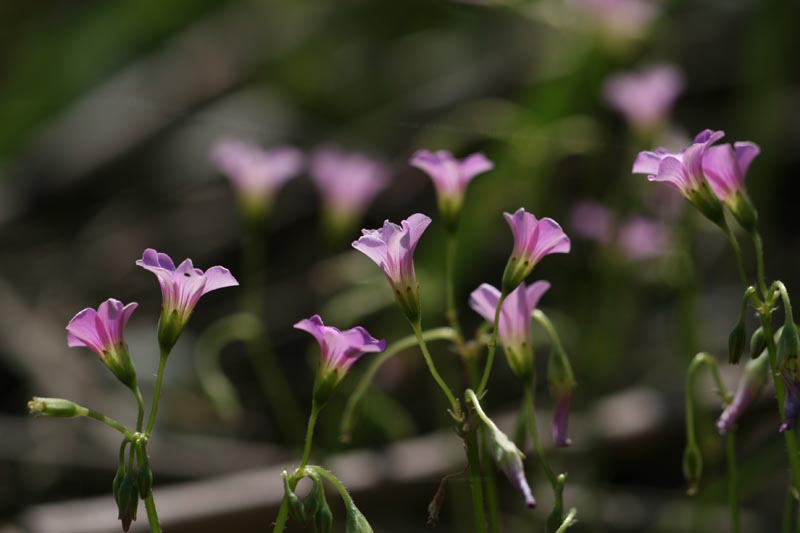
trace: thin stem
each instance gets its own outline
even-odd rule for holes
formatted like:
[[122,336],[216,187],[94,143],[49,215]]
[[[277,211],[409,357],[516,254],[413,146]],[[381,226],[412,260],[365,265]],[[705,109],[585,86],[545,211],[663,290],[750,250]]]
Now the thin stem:
[[792,493],[792,488],[790,485],[787,489],[782,520],[782,533],[791,533],[792,529],[794,513],[794,504],[795,500]]
[[739,500],[739,492],[738,469],[736,455],[736,446],[735,431],[729,431],[727,435],[727,458],[728,480],[728,500],[731,516],[731,529],[732,533],[740,533]]
[[154,498],[152,490],[151,490],[149,495],[145,499],[145,506],[147,513],[148,521],[150,528],[151,533],[161,533],[161,528],[158,515],[156,510]]
[[[348,438],[352,431],[358,406],[378,371],[387,361],[400,352],[418,344],[417,335],[411,335],[400,339],[387,347],[385,351],[374,358],[349,397],[343,413],[340,429],[343,438]],[[427,342],[438,340],[454,340],[456,334],[453,329],[444,327],[421,332],[423,339]]]
[[493,329],[489,344],[487,360],[481,380],[477,389],[477,394],[482,395],[487,386],[493,365],[497,345],[498,327],[502,306],[507,296],[506,292],[501,294],[495,310],[495,314],[493,322]]
[[137,432],[141,432],[143,423],[145,409],[143,399],[138,384],[135,384],[133,390],[135,396],[137,401],[138,409],[137,421],[136,428]]
[[87,409],[87,413],[86,416],[101,422],[115,429],[123,434],[129,440],[133,440],[134,434],[127,427],[113,419],[110,418],[99,412],[92,409]]
[[546,456],[539,440],[538,431],[536,424],[535,411],[535,394],[533,380],[531,383],[525,386],[525,393],[527,402],[528,424],[534,448],[547,478],[555,493],[557,489],[557,479],[548,463]]
[[728,238],[735,254],[740,277],[744,286],[748,286],[749,284],[747,277],[740,246],[736,238],[730,229],[727,224],[724,224],[723,230]]
[[288,517],[288,500],[286,494],[284,494],[277,518],[276,519],[273,529],[273,533],[281,533],[284,531],[285,527]]
[[438,372],[427,347],[426,342],[423,336],[420,324],[418,320],[416,323],[412,323],[416,338],[430,373],[445,395],[450,403],[454,415],[458,415],[460,411],[459,403],[446,383]]
[[326,478],[331,483],[332,483],[339,493],[343,501],[347,507],[355,506],[352,498],[343,484],[329,471],[321,466],[313,465],[309,465],[304,469],[310,470]]
[[754,244],[757,264],[757,275],[759,288],[762,294],[762,298],[767,299],[767,287],[765,274],[763,242],[759,232],[755,231],[752,236]]
[[475,531],[478,533],[486,533],[486,527],[485,507],[482,483],[482,475],[478,449],[477,428],[468,431],[465,436],[464,441],[466,449],[470,474],[470,484],[472,497],[474,518],[475,522]]
[[455,303],[455,287],[454,276],[456,253],[457,240],[455,232],[453,231],[448,233],[447,240],[447,247],[445,271],[446,303],[446,317],[450,326],[453,330],[455,335],[454,339],[459,350],[463,357],[465,343],[458,319],[458,314],[457,307]]
[[155,423],[161,392],[164,370],[169,354],[170,353],[163,350],[161,352],[154,394],[150,414],[146,428],[145,435],[149,438]]
[[556,531],[556,533],[566,533],[569,527],[570,527],[576,523],[577,509],[572,508],[568,513],[561,525]]
[[[496,471],[492,464],[483,464],[484,479],[485,479],[486,504],[488,511],[489,529],[491,533],[501,533],[499,511],[499,502],[497,490]],[[484,450],[488,449],[488,436],[483,425],[479,430],[483,442]]]
[[311,411],[309,416],[305,440],[304,449],[300,465],[298,470],[302,471],[308,462],[310,456],[313,439],[314,431],[318,415],[322,408],[315,400],[312,405]]

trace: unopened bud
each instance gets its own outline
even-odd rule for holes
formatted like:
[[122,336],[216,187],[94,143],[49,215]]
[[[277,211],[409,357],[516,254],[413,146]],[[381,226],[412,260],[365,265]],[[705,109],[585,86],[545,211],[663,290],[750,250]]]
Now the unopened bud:
[[315,533],[331,533],[333,525],[333,516],[326,499],[324,486],[322,480],[318,474],[308,474],[313,482],[312,490],[305,500],[304,505],[307,517],[311,518]]
[[307,515],[305,509],[304,503],[294,492],[289,483],[289,475],[285,470],[282,474],[284,486],[284,497],[288,503],[289,511],[293,519],[301,523],[307,523]]
[[365,517],[355,505],[352,501],[346,508],[346,518],[345,533],[373,533],[373,530]]
[[119,507],[120,501],[120,489],[123,480],[125,476],[125,468],[122,462],[119,465],[112,483],[112,491],[116,502]]
[[745,349],[746,341],[746,331],[744,322],[740,320],[730,333],[728,342],[729,354],[729,363],[733,365],[738,364]]
[[548,383],[551,395],[555,403],[554,415],[551,427],[551,434],[554,444],[559,447],[563,447],[571,445],[571,440],[568,436],[568,421],[572,391],[575,386],[574,375],[568,358],[559,345],[555,345],[551,352],[548,364]]
[[800,381],[800,368],[798,368],[800,355],[800,338],[796,326],[788,315],[780,335],[777,348],[778,365],[781,372],[791,381]]
[[132,522],[136,520],[137,516],[139,495],[138,490],[137,476],[133,471],[129,471],[124,477],[119,488],[118,513],[118,517],[122,524],[123,531],[128,531]]
[[58,398],[51,398],[33,397],[28,403],[29,413],[35,416],[58,417],[78,417],[87,416],[89,411],[85,408],[69,400]]
[[702,456],[695,442],[688,443],[683,455],[683,473],[688,485],[687,494],[691,496],[695,495],[697,492],[702,473]]
[[750,356],[752,360],[758,357],[766,350],[767,346],[765,335],[762,326],[755,330],[755,331],[751,337],[750,342]]

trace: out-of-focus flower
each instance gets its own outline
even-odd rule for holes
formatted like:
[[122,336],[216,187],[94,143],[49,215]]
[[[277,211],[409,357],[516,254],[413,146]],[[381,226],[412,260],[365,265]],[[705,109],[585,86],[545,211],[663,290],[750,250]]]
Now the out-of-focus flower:
[[704,130],[696,136],[693,144],[678,153],[671,153],[662,148],[658,148],[654,151],[644,151],[639,153],[632,168],[633,173],[641,173],[648,174],[649,181],[664,181],[679,191],[706,217],[719,226],[725,225],[721,203],[712,190],[703,172],[703,160],[706,150],[714,143],[724,136],[724,132],[718,131]]
[[[528,286],[522,283],[508,295],[501,308],[499,321],[498,334],[509,365],[514,373],[522,380],[529,380],[533,374],[533,351],[530,343],[531,315],[543,294],[550,288],[550,283],[546,281],[538,281]],[[484,283],[471,293],[469,302],[472,309],[493,325],[497,305],[501,295],[499,290],[491,285]]]
[[643,260],[655,258],[667,254],[670,250],[672,238],[670,228],[661,222],[641,216],[635,216],[625,221],[621,226],[617,239],[618,246],[622,253],[630,260]]
[[570,227],[576,235],[585,239],[595,241],[601,244],[608,244],[611,240],[613,236],[615,223],[614,216],[607,207],[597,202],[589,200],[584,200],[575,204],[570,211],[569,217],[570,223]]
[[703,171],[712,189],[721,202],[726,205],[737,220],[745,229],[751,232],[755,230],[757,219],[756,211],[746,192],[745,175],[752,161],[760,152],[759,146],[751,142],[735,142],[732,148],[730,144],[709,147],[704,154],[702,165]]
[[355,362],[365,353],[380,352],[384,350],[386,346],[385,340],[379,340],[372,337],[365,328],[359,326],[343,331],[337,328],[325,325],[319,315],[314,315],[308,319],[303,319],[293,326],[312,335],[320,345],[321,357],[317,380],[315,384],[314,396],[317,401],[324,403]]
[[311,154],[309,171],[312,179],[320,192],[325,209],[331,222],[344,227],[359,219],[372,201],[389,184],[389,171],[384,163],[357,152],[348,152],[334,146],[323,146],[318,148]]
[[230,179],[239,196],[243,206],[250,215],[262,215],[269,207],[274,194],[286,181],[300,173],[303,165],[303,156],[299,149],[289,146],[280,146],[267,150],[253,143],[237,139],[223,139],[214,145],[211,154],[212,161],[219,171]]
[[409,162],[413,166],[422,170],[428,174],[432,180],[437,193],[439,209],[444,219],[445,223],[451,230],[456,226],[467,186],[475,176],[488,171],[494,168],[494,164],[481,153],[474,153],[459,161],[448,151],[442,150],[434,152],[426,150],[419,150],[413,154]]
[[555,253],[569,253],[571,245],[570,241],[559,224],[550,218],[537,219],[534,215],[526,212],[524,208],[520,208],[513,214],[503,213],[513,233],[515,244],[510,258],[505,269],[502,282],[502,288],[504,293],[508,294],[514,289],[531,273],[538,262],[547,255]]
[[123,334],[125,326],[138,305],[137,303],[124,304],[118,300],[112,298],[101,303],[97,310],[88,307],[76,314],[70,321],[66,328],[68,347],[88,347],[98,355],[102,361],[121,382],[130,388],[136,387],[136,374]]
[[678,68],[672,65],[661,64],[636,72],[628,72],[617,74],[609,78],[604,85],[604,95],[607,102],[615,109],[621,112],[629,123],[637,130],[645,133],[654,131],[666,121],[674,102],[683,89],[685,84],[684,77]]
[[418,213],[412,215],[398,225],[386,220],[382,228],[371,230],[364,229],[360,238],[352,243],[353,247],[366,255],[380,267],[393,289],[398,303],[406,316],[414,324],[420,319],[419,290],[414,268],[413,254],[421,236],[432,220],[425,215]]
[[768,354],[764,352],[758,357],[749,361],[745,368],[745,372],[740,381],[732,401],[723,411],[716,424],[720,434],[725,434],[731,430],[739,418],[754,399],[758,397],[768,380],[769,366]]
[[570,0],[569,3],[575,8],[585,13],[587,20],[600,31],[604,38],[612,42],[634,40],[641,37],[658,14],[660,10],[657,2],[653,0]]
[[551,435],[554,445],[558,447],[565,447],[570,446],[572,442],[568,435],[568,425],[570,410],[571,394],[571,390],[567,392],[562,392],[555,394],[555,403],[551,428]]
[[211,267],[205,272],[193,267],[191,259],[186,259],[176,267],[171,258],[166,254],[158,252],[151,248],[144,250],[142,258],[136,261],[137,265],[155,274],[160,285],[163,299],[161,315],[158,328],[158,339],[162,350],[168,353],[173,347],[190,317],[198,301],[202,295],[217,289],[239,285],[237,281],[227,268],[220,266]]

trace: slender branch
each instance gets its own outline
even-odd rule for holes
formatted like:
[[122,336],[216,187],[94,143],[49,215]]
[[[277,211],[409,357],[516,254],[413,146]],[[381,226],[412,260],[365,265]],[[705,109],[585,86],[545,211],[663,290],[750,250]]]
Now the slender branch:
[[458,319],[458,311],[455,302],[455,287],[454,276],[457,240],[455,232],[449,232],[447,238],[447,247],[445,271],[446,303],[446,317],[450,326],[454,332],[454,341],[463,357],[464,351],[465,343]]
[[459,403],[446,383],[437,370],[432,358],[428,350],[425,339],[424,339],[419,321],[412,323],[416,338],[430,373],[445,395],[450,403],[454,415],[458,415],[460,411]]
[[478,395],[482,395],[486,388],[493,365],[497,344],[498,328],[502,306],[507,296],[506,292],[501,294],[495,310],[495,314],[493,322],[493,329],[489,344],[487,360],[482,377],[476,392]]
[[314,431],[318,415],[322,408],[316,401],[314,401],[311,410],[308,421],[303,453],[300,465],[298,470],[303,470],[308,462],[310,456],[313,439]]
[[137,401],[138,409],[137,421],[136,428],[137,432],[141,432],[143,424],[144,414],[145,409],[143,399],[138,384],[135,384],[133,390],[135,396]]
[[85,416],[101,422],[122,433],[129,440],[134,440],[134,434],[127,427],[113,419],[110,418],[99,412],[92,409],[87,409],[87,413]]
[[749,284],[743,260],[741,249],[737,240],[727,224],[724,224],[723,229],[732,247],[735,254],[739,273],[741,280],[744,286],[748,286]]
[[535,396],[534,385],[533,380],[525,386],[525,394],[527,402],[527,408],[528,424],[534,448],[547,478],[554,492],[557,490],[557,479],[549,464],[539,439],[535,415]]
[[155,423],[160,397],[165,367],[169,354],[170,353],[163,350],[161,352],[156,382],[150,415],[148,421],[145,432],[145,435],[149,438]]
[[766,299],[767,297],[766,281],[764,263],[764,257],[763,242],[759,232],[755,231],[752,236],[754,244],[757,264],[757,272],[758,284],[762,294],[762,298]]
[[152,490],[151,490],[149,494],[145,499],[145,506],[146,510],[151,533],[161,533],[161,528]]
[[564,520],[562,524],[556,531],[556,533],[566,533],[569,527],[573,526],[577,521],[577,509],[572,508],[567,515]]
[[729,431],[727,435],[727,453],[728,485],[728,501],[731,514],[731,529],[732,533],[740,533],[741,530],[739,512],[739,492],[738,469],[736,454],[736,444],[735,431]]
[[478,447],[477,428],[473,428],[466,432],[464,440],[467,455],[470,474],[470,483],[472,498],[475,527],[476,533],[486,533],[486,527],[485,505],[483,491],[483,482]]

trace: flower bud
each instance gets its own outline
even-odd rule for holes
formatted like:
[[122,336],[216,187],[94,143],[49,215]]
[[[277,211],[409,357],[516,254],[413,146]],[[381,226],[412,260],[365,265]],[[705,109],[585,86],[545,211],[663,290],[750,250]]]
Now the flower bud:
[[345,533],[373,533],[373,530],[365,517],[355,505],[354,503],[350,502],[346,507],[346,518]]
[[120,462],[114,478],[112,484],[112,491],[116,502],[119,507],[120,501],[120,489],[121,485],[126,473],[125,470],[124,462]]
[[729,363],[733,365],[738,364],[744,351],[746,342],[746,331],[744,322],[740,320],[733,329],[730,334],[728,343],[729,353]]
[[561,474],[557,477],[555,491],[555,499],[554,506],[551,512],[548,516],[546,524],[546,529],[547,533],[556,533],[561,526],[564,518],[563,505],[563,492],[566,480],[566,474]]
[[763,353],[760,357],[749,361],[746,365],[745,372],[740,381],[732,401],[725,409],[717,421],[717,427],[720,434],[725,434],[732,429],[738,419],[751,402],[757,397],[767,382],[769,370],[769,359],[767,353]]
[[755,359],[761,355],[767,347],[766,339],[764,335],[763,328],[759,327],[755,331],[751,337],[750,342],[750,355],[751,359]]
[[529,485],[525,476],[523,463],[524,455],[508,437],[494,425],[489,426],[490,431],[492,456],[498,466],[518,491],[522,493],[524,499],[527,506],[532,509],[536,507],[536,502],[533,496]]
[[144,501],[151,493],[153,481],[153,474],[148,462],[145,462],[140,465],[137,480],[137,485],[140,496]]
[[687,494],[690,496],[696,495],[702,473],[702,456],[696,442],[688,443],[683,455],[683,473],[688,485]]
[[790,317],[787,317],[779,338],[777,350],[778,365],[782,373],[787,374],[787,377],[793,381],[798,381],[800,377],[798,373],[798,357],[800,357],[800,338],[798,335],[797,329]]
[[314,528],[315,533],[331,533],[333,525],[333,516],[326,499],[324,487],[322,480],[318,474],[309,474],[313,482],[313,487],[310,493],[306,498],[304,503],[306,514],[311,520]]
[[574,375],[569,360],[561,347],[555,344],[551,352],[548,364],[548,382],[551,395],[555,403],[554,416],[551,428],[551,434],[554,444],[560,448],[571,445],[571,440],[568,436],[568,423],[570,403],[573,389],[575,385]]
[[136,520],[137,516],[138,504],[139,497],[137,485],[137,477],[134,471],[129,471],[123,478],[118,491],[119,496],[118,503],[118,517],[122,523],[123,531],[127,532],[132,522]]
[[290,514],[292,518],[300,523],[306,523],[308,519],[307,516],[304,503],[294,492],[289,483],[289,475],[285,470],[282,475],[284,486],[284,498],[287,500]]
[[28,403],[29,413],[35,416],[58,417],[80,417],[88,415],[89,410],[69,400],[58,398],[51,398],[33,397]]

